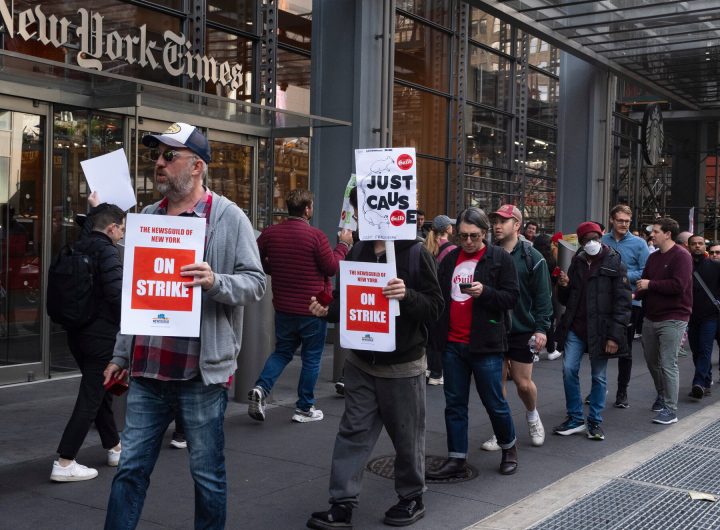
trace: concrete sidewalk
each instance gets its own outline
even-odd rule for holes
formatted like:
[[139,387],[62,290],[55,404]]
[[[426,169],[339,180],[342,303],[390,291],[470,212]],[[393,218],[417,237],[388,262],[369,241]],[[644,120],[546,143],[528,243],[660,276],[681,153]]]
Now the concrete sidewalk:
[[[493,433],[486,414],[476,395],[471,395],[470,451],[469,462],[479,470],[478,479],[456,484],[430,484],[424,498],[428,514],[412,527],[418,529],[459,529],[478,524],[477,528],[526,528],[561,508],[626,470],[608,471],[608,462],[640,462],[664,450],[656,441],[670,435],[674,441],[690,435],[716,414],[714,406],[698,416],[692,415],[719,401],[717,395],[695,402],[687,397],[693,369],[691,358],[681,358],[680,422],[669,427],[652,424],[650,407],[656,395],[639,346],[636,340],[629,409],[612,409],[616,387],[617,362],[609,363],[608,407],[604,413],[605,442],[590,441],[583,435],[564,437],[551,435],[552,427],[565,419],[561,360],[535,363],[534,378],[539,389],[539,409],[547,434],[544,447],[531,447],[523,409],[512,384],[507,388],[518,434],[520,467],[516,475],[504,477],[497,472],[501,454],[482,452],[478,446]],[[331,380],[332,355],[327,349],[317,390],[318,406],[325,413],[324,421],[306,424],[292,424],[299,359],[292,362],[274,390],[274,401],[263,424],[249,419],[246,405],[230,402],[226,420],[226,452],[229,488],[228,529],[302,529],[311,511],[325,509],[332,448],[344,400],[335,394]],[[104,466],[105,456],[96,433],[92,430],[77,460],[100,471],[98,479],[76,483],[55,484],[48,481],[56,446],[73,405],[78,381],[77,377],[40,383],[0,388],[0,527],[13,529],[102,528],[106,504],[114,469]],[[193,485],[188,469],[186,451],[167,448],[160,454],[146,501],[140,528],[193,528]],[[392,481],[366,471],[360,508],[353,514],[356,529],[388,528],[382,524],[383,512],[396,501]],[[446,455],[442,387],[428,387],[427,455]],[[394,454],[388,436],[383,433],[372,457]],[[585,360],[581,377],[584,390],[589,389],[589,364]],[[578,471],[590,488],[579,488],[570,481]],[[552,503],[534,496],[546,487],[551,493]],[[637,444],[648,438],[651,444]]]

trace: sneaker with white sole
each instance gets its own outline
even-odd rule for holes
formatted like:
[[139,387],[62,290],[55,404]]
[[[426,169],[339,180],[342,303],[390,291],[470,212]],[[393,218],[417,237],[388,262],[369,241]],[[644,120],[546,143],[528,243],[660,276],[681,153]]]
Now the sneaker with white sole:
[[248,408],[248,413],[251,418],[257,421],[265,421],[265,409],[266,405],[264,392],[262,388],[255,386],[248,394],[249,405]]
[[175,431],[172,436],[171,443],[170,441],[170,446],[176,449],[187,449],[187,441],[184,434],[179,432]]
[[498,451],[501,449],[497,442],[497,439],[495,435],[494,435],[486,441],[481,444],[481,449],[487,451]]
[[553,361],[551,360],[555,360],[561,357],[563,353],[557,350],[552,351],[554,352],[548,352],[547,359]]
[[444,377],[441,375],[438,377],[429,376],[427,384],[435,386],[444,384]]
[[111,467],[116,467],[118,466],[121,454],[121,450],[109,449],[107,452],[107,465]]
[[97,469],[89,468],[78,463],[74,460],[66,467],[61,466],[57,460],[53,462],[53,467],[50,479],[56,482],[69,482],[89,480],[98,477]]
[[304,411],[300,409],[295,408],[295,413],[292,417],[293,422],[301,423],[318,421],[322,420],[324,416],[321,410],[317,410],[313,405],[308,411]]
[[537,421],[533,421],[527,420],[528,427],[532,445],[536,447],[542,446],[545,440],[545,433],[543,425],[538,415]]

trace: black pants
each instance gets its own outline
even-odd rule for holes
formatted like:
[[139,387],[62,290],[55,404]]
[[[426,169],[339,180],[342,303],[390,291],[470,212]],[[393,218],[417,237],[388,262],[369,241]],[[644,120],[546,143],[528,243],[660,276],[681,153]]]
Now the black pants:
[[106,392],[103,383],[103,371],[111,359],[115,339],[88,338],[82,335],[68,332],[68,343],[70,350],[77,363],[82,375],[77,398],[72,414],[66,426],[57,450],[61,458],[74,460],[85,439],[93,420],[96,424],[104,449],[114,448],[120,441],[112,409],[112,396]]
[[627,391],[631,375],[632,363],[632,348],[636,329],[642,329],[643,311],[642,306],[633,305],[630,323],[627,329],[627,340],[630,356],[618,358],[618,376],[617,383],[618,391]]

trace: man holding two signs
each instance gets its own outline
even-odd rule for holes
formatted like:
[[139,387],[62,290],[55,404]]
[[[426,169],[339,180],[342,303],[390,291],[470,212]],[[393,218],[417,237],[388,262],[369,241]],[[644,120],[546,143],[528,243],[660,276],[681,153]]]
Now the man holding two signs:
[[164,134],[146,135],[142,140],[144,145],[155,149],[155,182],[164,199],[143,209],[144,214],[193,217],[206,219],[205,261],[180,267],[180,275],[187,279],[186,288],[200,287],[202,292],[202,318],[198,337],[136,336],[134,342],[126,335],[119,335],[112,361],[105,370],[106,383],[129,368],[132,376],[128,397],[125,428],[122,434],[122,458],[112,486],[105,525],[106,529],[135,528],[139,520],[150,476],[159,452],[165,430],[176,414],[182,418],[190,456],[190,468],[195,484],[196,499],[195,528],[221,528],[225,526],[227,489],[224,456],[224,414],[227,402],[227,384],[235,369],[241,341],[243,306],[259,300],[264,294],[265,280],[251,224],[239,206],[203,187],[210,158],[210,145],[196,127],[176,122]]

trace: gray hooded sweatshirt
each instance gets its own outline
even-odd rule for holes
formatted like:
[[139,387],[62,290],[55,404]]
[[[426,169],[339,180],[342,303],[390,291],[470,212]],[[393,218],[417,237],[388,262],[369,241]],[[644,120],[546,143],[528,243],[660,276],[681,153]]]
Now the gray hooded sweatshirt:
[[[242,342],[243,320],[243,306],[261,299],[265,291],[266,283],[252,226],[244,212],[233,202],[212,192],[212,199],[205,257],[214,274],[214,286],[202,294],[199,369],[205,385],[226,383],[237,367],[236,361]],[[128,368],[131,352],[132,336],[118,334],[111,362],[123,368]],[[158,202],[144,208],[142,213],[155,214],[160,206]]]

